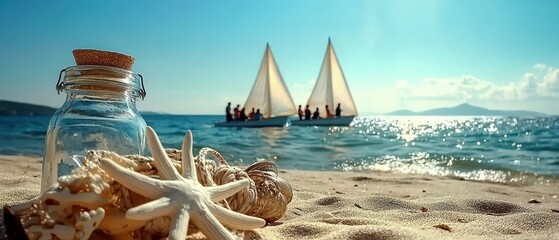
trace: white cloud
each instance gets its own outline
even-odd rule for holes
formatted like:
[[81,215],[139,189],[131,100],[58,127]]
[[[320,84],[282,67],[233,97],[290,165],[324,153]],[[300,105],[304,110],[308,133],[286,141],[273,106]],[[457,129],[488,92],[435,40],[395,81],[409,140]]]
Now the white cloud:
[[[460,77],[441,78],[435,77],[430,77],[424,78],[419,84],[413,84],[406,80],[399,80],[395,87],[396,91],[402,98],[422,100],[451,100],[464,102],[470,100],[520,100],[555,97],[559,97],[559,70],[539,63],[534,65],[534,69],[541,70],[534,73],[525,73],[519,80],[502,84],[498,84],[488,80],[483,80],[471,75],[464,75]],[[542,71],[547,68],[549,71]]]
[[516,87],[518,96],[517,94],[518,99],[522,100],[537,96],[539,94],[538,91],[538,85],[537,80],[538,82],[538,76],[532,73],[526,73],[519,82]]
[[548,67],[546,65],[541,63],[538,63],[534,65],[534,68],[538,70],[544,70]]
[[518,87],[516,83],[510,83],[503,85],[498,86],[500,85],[491,84],[491,87],[486,91],[480,94],[480,98],[478,99],[489,100],[513,100],[517,99],[519,95],[518,92]]
[[396,83],[396,88],[400,94],[404,94],[408,98],[437,99],[446,99],[465,100],[473,98],[480,98],[480,93],[487,92],[487,90],[493,87],[493,83],[482,80],[470,75],[465,75],[457,78],[442,78],[430,77],[423,79],[419,85],[413,85],[405,80],[401,80]]
[[544,75],[543,80],[539,85],[539,89],[541,93],[545,96],[552,97],[559,97],[559,69],[549,69],[549,70],[545,76]]

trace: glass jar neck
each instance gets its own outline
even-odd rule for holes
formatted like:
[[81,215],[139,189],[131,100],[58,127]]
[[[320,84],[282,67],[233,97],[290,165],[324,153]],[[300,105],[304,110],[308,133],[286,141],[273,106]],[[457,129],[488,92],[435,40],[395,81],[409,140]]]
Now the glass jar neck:
[[70,88],[71,87],[63,89],[67,94],[66,101],[72,101],[109,102],[126,102],[134,107],[138,97],[138,95],[131,94],[135,91],[122,91],[99,89],[86,89],[90,86],[77,86]]
[[58,92],[63,91],[68,92],[68,98],[75,98],[93,100],[113,100],[120,101],[130,99],[134,102],[136,98],[145,96],[145,90],[143,86],[143,77],[139,74],[135,74],[130,71],[118,68],[104,66],[90,65],[81,65],[69,67],[61,71],[57,88]]

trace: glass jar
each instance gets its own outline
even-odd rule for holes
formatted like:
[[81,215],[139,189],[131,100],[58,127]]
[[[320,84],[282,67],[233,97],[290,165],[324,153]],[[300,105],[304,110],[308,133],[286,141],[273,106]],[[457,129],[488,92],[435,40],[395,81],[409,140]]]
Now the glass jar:
[[79,65],[63,69],[60,73],[57,88],[58,94],[62,91],[68,93],[65,102],[55,113],[50,120],[47,132],[41,182],[41,192],[45,192],[49,186],[56,182],[58,177],[69,174],[73,169],[82,165],[85,151],[90,150],[107,150],[122,154],[145,154],[145,135],[146,123],[136,108],[136,102],[139,96],[143,99],[146,93],[143,84],[142,76],[127,70],[113,67],[92,65]]

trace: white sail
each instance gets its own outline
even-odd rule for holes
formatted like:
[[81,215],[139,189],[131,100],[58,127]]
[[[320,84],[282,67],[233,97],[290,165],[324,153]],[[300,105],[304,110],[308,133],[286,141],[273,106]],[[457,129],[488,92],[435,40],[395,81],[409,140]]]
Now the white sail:
[[295,115],[297,112],[295,105],[287,88],[284,82],[281,74],[273,56],[271,49],[268,44],[267,44],[264,56],[255,81],[249,96],[244,106],[247,114],[252,111],[252,108],[259,109],[264,118],[283,116]]
[[357,110],[350,92],[341,67],[338,60],[331,42],[329,38],[328,44],[322,66],[318,77],[310,97],[307,103],[311,112],[315,111],[318,106],[321,118],[326,118],[326,113],[325,106],[328,105],[332,114],[335,114],[335,110],[339,102],[342,110],[341,115],[344,116],[357,116]]

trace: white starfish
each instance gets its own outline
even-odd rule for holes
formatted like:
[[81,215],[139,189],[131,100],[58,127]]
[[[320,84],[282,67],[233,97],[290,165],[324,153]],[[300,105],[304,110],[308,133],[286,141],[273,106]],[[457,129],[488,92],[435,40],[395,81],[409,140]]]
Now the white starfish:
[[197,179],[192,150],[192,134],[189,130],[185,135],[182,147],[182,175],[175,169],[166,154],[155,132],[151,127],[147,127],[147,140],[149,148],[154,158],[154,163],[160,174],[162,180],[151,178],[124,168],[109,160],[100,159],[100,166],[119,183],[134,192],[154,200],[130,209],[126,213],[126,219],[146,221],[163,216],[171,216],[171,224],[168,239],[186,239],[189,220],[209,239],[234,239],[233,234],[222,225],[224,225],[233,229],[246,230],[262,227],[266,224],[263,219],[247,216],[219,206],[214,202],[222,200],[234,194],[248,185],[250,180],[245,179],[219,186],[211,187],[205,187],[200,184]]

